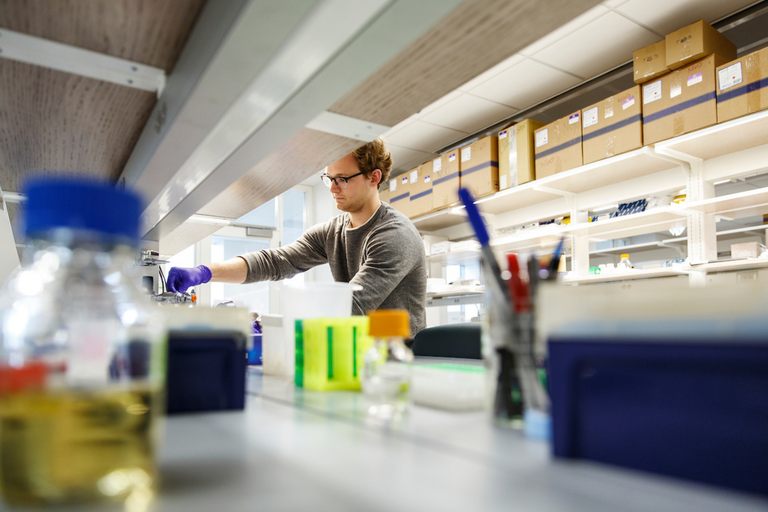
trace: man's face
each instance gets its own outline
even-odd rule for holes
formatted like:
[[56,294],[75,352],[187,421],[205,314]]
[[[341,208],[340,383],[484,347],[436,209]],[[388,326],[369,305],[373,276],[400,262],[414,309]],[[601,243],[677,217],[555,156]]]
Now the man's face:
[[[332,183],[330,190],[335,200],[337,208],[342,211],[352,213],[360,211],[369,199],[372,190],[377,188],[371,184],[371,178],[366,178],[365,174],[353,177],[349,180],[345,189],[342,189],[336,182]],[[333,178],[346,177],[351,177],[361,172],[353,155],[349,155],[328,166],[326,172],[329,177]]]

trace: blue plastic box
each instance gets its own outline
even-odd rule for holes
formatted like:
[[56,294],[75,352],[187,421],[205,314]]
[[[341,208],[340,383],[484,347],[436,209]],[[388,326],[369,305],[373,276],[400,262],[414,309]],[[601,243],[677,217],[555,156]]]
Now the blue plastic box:
[[549,341],[549,388],[552,400],[553,448],[555,456],[586,459],[633,468],[766,495],[768,491],[768,344],[764,341],[721,339],[715,341],[691,340],[617,341],[609,339],[596,340],[552,337]]
[[236,410],[244,408],[247,361],[245,335],[240,331],[203,330],[173,331],[169,332],[168,349],[167,396],[167,414],[221,410]]

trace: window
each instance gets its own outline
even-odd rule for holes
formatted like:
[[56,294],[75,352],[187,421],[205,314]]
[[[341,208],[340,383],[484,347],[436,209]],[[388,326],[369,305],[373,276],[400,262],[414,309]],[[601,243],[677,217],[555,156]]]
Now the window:
[[[227,300],[232,300],[236,302],[240,302],[252,312],[268,313],[270,309],[269,292],[269,282],[260,282],[249,284],[211,283],[211,298],[212,306],[216,306],[220,302]],[[270,241],[266,239],[246,238],[213,235],[211,239],[211,262],[216,263],[224,261],[246,253],[268,248],[270,247]]]
[[[302,191],[294,190],[289,190],[283,194],[282,245],[287,245],[298,239],[306,229],[306,217],[305,213],[306,193]],[[297,283],[303,283],[305,280],[305,273],[300,273],[286,281]]]
[[277,200],[275,198],[246,214],[235,221],[238,224],[245,224],[255,226],[259,226],[275,228],[277,227]]

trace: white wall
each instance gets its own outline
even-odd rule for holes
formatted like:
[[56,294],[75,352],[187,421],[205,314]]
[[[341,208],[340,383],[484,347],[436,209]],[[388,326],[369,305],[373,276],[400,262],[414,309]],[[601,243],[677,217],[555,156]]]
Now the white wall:
[[[312,187],[313,191],[313,214],[314,224],[324,223],[333,217],[342,213],[341,211],[336,208],[330,191],[323,183],[318,181],[318,183]],[[334,282],[329,265],[326,264],[313,269],[311,277],[312,281],[327,282]]]

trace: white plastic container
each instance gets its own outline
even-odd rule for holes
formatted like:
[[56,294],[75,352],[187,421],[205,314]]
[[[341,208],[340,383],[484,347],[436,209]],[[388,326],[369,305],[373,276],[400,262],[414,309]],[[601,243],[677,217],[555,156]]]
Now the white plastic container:
[[350,317],[352,310],[352,291],[361,290],[360,286],[347,283],[326,283],[310,282],[301,284],[286,283],[282,288],[281,295],[281,308],[283,320],[283,342],[281,347],[270,343],[270,347],[263,345],[263,370],[265,374],[277,375],[294,376],[295,368],[295,320],[302,319],[332,317]]
[[283,328],[283,319],[282,315],[273,315],[263,314],[261,317],[262,339],[262,355],[263,373],[270,375],[285,375],[284,333]]

